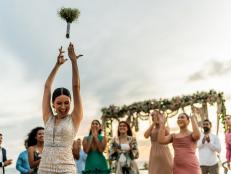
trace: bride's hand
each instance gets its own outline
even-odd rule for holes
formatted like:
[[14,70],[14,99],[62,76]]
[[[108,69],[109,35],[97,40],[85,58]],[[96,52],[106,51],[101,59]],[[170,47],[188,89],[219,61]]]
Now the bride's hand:
[[77,61],[75,60],[82,56],[84,55],[79,55],[75,53],[74,46],[70,41],[70,43],[68,47],[68,55],[72,62],[73,61]]
[[67,59],[65,59],[63,54],[64,52],[62,49],[62,45],[61,48],[59,50],[59,54],[57,58],[57,65],[61,65],[67,61]]

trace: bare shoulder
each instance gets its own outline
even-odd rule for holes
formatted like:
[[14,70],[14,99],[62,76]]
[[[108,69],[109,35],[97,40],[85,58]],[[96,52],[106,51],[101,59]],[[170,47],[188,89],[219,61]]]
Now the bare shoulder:
[[34,152],[35,148],[34,146],[30,146],[29,148],[28,146],[28,151],[29,153]]

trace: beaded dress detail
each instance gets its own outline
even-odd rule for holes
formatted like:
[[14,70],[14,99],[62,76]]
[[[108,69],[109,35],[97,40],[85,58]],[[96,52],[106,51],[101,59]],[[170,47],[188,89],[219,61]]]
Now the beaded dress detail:
[[41,161],[39,167],[38,174],[76,174],[76,168],[74,160],[72,153],[72,150],[73,140],[76,134],[76,131],[73,125],[73,123],[71,115],[69,115],[62,119],[58,124],[59,125],[55,125],[55,116],[53,115],[51,116],[50,116],[45,126],[44,146]]

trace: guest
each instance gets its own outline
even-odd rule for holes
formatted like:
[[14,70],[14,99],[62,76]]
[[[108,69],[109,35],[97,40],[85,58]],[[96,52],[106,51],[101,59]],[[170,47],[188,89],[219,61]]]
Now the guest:
[[[145,138],[149,138],[150,136],[151,143],[151,147],[149,159],[149,166],[148,168],[149,174],[172,174],[172,165],[173,161],[172,160],[172,156],[170,152],[169,147],[166,145],[162,145],[157,141],[159,129],[160,129],[159,118],[160,111],[154,110],[151,114],[153,123],[152,124],[145,132],[144,135]],[[165,128],[165,135],[169,135],[169,131],[168,128]]]
[[139,174],[138,166],[137,165],[135,161],[139,156],[139,152],[138,151],[136,138],[132,136],[132,131],[128,123],[124,121],[120,121],[118,126],[117,137],[114,137],[111,144],[110,153],[110,159],[116,161],[115,168],[115,173],[118,174]]
[[[44,90],[42,105],[43,116],[43,120],[45,125],[45,132],[44,147],[42,156],[41,161],[38,172],[40,174],[50,174],[48,173],[57,174],[64,174],[62,173],[75,174],[76,172],[76,168],[75,163],[72,152],[73,141],[78,129],[83,116],[83,111],[81,98],[80,91],[80,80],[78,68],[77,64],[77,60],[79,56],[75,53],[74,46],[71,42],[68,47],[68,55],[70,59],[72,70],[72,80],[73,102],[73,108],[71,111],[71,94],[69,90],[65,88],[61,87],[54,90],[53,95],[51,92],[52,85],[56,75],[61,66],[68,60],[64,58],[62,47],[59,49],[59,53],[55,64],[45,83]],[[53,108],[55,113],[54,114],[52,108]]]
[[106,147],[107,141],[106,137],[101,135],[102,129],[101,123],[97,120],[93,120],[91,124],[91,127],[89,135],[83,139],[83,149],[86,154],[87,152],[87,157],[85,166],[85,170],[81,173],[86,174],[96,174],[94,173],[101,174],[109,174],[110,172],[110,170],[108,168],[107,162],[103,154],[104,151]]
[[[200,136],[200,132],[198,128],[197,123],[193,115],[188,116],[186,113],[182,113],[178,115],[177,123],[180,129],[181,130],[177,133],[169,134],[170,135],[165,135],[166,129],[165,131],[164,120],[163,115],[160,115],[159,119],[160,124],[160,128],[158,136],[158,139],[159,143],[164,144],[172,143],[174,150],[174,151],[173,174],[201,174],[201,171],[198,160],[195,153],[196,153],[196,142],[199,140]],[[191,119],[192,128],[192,132],[188,129],[188,125],[190,122]]]
[[16,164],[16,168],[20,173],[21,174],[33,174],[33,169],[30,168],[28,157],[28,141],[27,138],[24,142],[24,143],[26,150],[25,150],[19,154]]
[[1,146],[3,141],[3,134],[0,133],[0,173],[5,174],[5,167],[11,165],[13,160],[11,159],[7,160],[6,149]]
[[227,115],[225,119],[225,124],[226,122],[227,129],[225,133],[226,150],[226,157],[228,168],[231,169],[230,167],[231,153],[231,116],[229,115]]
[[207,119],[206,118],[203,122],[203,130],[204,130],[201,134],[200,140],[198,141],[197,146],[199,150],[199,159],[200,165],[202,172],[202,174],[219,174],[219,167],[217,157],[217,153],[220,153],[221,149],[221,145],[219,139],[216,135],[211,133],[212,122]]
[[37,127],[33,129],[32,129],[30,133],[28,135],[28,156],[30,167],[31,168],[33,169],[33,174],[37,174],[38,167],[40,163],[42,151],[43,151],[44,139],[44,128],[42,127]]
[[77,172],[78,174],[82,174],[82,172],[85,168],[85,166],[87,155],[83,150],[82,147],[82,143],[80,138],[78,138],[78,139],[74,141],[73,146],[73,153],[75,160],[77,168]]

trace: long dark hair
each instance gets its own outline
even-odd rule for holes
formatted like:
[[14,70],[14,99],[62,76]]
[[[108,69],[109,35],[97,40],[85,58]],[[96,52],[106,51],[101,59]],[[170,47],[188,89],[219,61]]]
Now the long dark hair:
[[67,96],[71,99],[71,95],[69,90],[63,87],[59,88],[57,88],[53,91],[52,98],[52,103],[54,103],[55,99],[60,96],[62,95],[66,95]]
[[44,130],[44,128],[42,127],[37,127],[33,129],[32,129],[28,135],[28,147],[33,146],[37,144],[37,142],[36,138],[35,138],[39,130]]
[[133,135],[132,132],[130,125],[125,121],[120,121],[118,125],[117,135],[119,138],[120,134],[119,129],[119,125],[122,123],[126,124],[128,131],[127,129],[127,134],[128,136],[132,136]]
[[[101,124],[99,120],[96,119],[92,121],[91,124],[92,126],[93,122],[97,122],[101,127]],[[99,129],[98,132],[99,136],[101,134],[102,130],[103,129]],[[91,135],[92,134],[91,129],[90,127],[90,130],[89,135]]]

